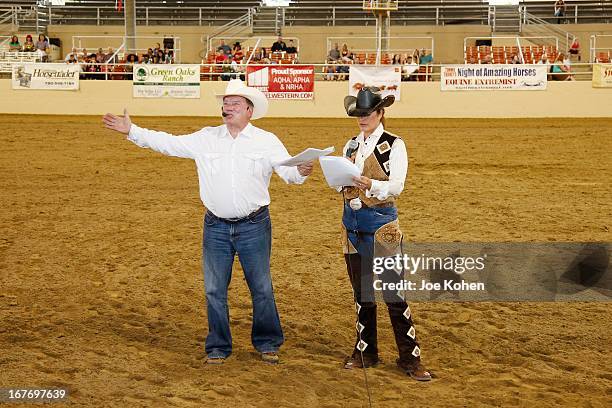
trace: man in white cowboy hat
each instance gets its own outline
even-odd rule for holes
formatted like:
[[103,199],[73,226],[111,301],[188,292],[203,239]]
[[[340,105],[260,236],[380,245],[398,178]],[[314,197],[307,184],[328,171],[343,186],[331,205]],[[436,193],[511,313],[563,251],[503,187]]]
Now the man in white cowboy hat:
[[268,188],[271,175],[274,170],[287,184],[301,184],[312,171],[312,162],[295,167],[284,167],[275,164],[291,156],[276,135],[251,125],[249,120],[264,117],[268,108],[268,102],[264,94],[236,79],[229,82],[224,94],[216,96],[222,108],[223,125],[204,128],[191,134],[177,137],[166,133],[144,129],[132,124],[126,109],[122,117],[108,113],[102,118],[106,127],[128,135],[128,139],[139,146],[152,149],[166,155],[192,159],[196,162],[199,179],[201,200],[207,209],[204,219],[203,264],[207,304],[209,332],[206,341],[207,363],[221,365],[231,353],[232,346],[227,299],[227,292],[231,277],[233,260],[237,252],[252,297],[253,309],[252,343],[261,354],[262,360],[269,363],[278,363],[278,350],[284,340],[273,292],[270,274],[271,225],[268,207],[270,200]]

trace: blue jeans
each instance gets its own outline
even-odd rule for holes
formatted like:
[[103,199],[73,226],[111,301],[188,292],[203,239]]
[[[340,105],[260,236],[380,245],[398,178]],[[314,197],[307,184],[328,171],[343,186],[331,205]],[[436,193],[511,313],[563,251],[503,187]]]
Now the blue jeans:
[[[361,282],[358,290],[354,290],[358,296],[356,300],[366,302],[375,302],[375,296],[372,284],[373,280],[373,274],[372,270],[375,253],[375,232],[384,225],[397,219],[397,207],[384,207],[374,208],[364,207],[358,210],[352,210],[348,204],[345,204],[343,215],[343,224],[347,231],[348,238],[353,246],[356,250],[360,260],[359,273]],[[395,291],[382,291],[383,298],[391,302],[394,297]],[[385,275],[385,282],[392,281]]]
[[270,274],[271,224],[268,207],[253,217],[236,222],[227,222],[207,212],[204,219],[203,264],[209,328],[205,349],[209,357],[228,357],[232,350],[232,341],[229,323],[229,310],[227,302],[227,292],[231,277],[234,258],[237,252],[252,298],[253,308],[252,343],[259,352],[275,352],[285,342],[275,302]]
[[370,208],[364,207],[356,211],[351,209],[349,205],[345,203],[342,221],[348,233],[348,237],[355,248],[361,256],[371,258],[374,250],[374,234],[379,228],[388,223],[397,219],[397,207]]

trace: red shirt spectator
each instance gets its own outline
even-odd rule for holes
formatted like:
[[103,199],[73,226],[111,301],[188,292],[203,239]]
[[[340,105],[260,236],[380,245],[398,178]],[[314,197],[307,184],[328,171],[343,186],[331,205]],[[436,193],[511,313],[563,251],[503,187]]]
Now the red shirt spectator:
[[215,63],[220,64],[221,64],[227,59],[227,55],[222,51],[224,50],[219,50],[218,49],[217,54],[215,57]]

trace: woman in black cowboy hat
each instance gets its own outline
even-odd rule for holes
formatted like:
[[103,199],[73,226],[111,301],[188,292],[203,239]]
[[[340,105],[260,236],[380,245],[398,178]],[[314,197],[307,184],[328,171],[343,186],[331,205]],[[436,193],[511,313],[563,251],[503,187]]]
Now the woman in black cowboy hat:
[[[345,145],[344,152],[362,171],[362,176],[354,178],[354,186],[342,188],[344,203],[343,224],[343,243],[346,263],[355,298],[358,320],[356,324],[357,336],[353,353],[345,359],[344,367],[348,369],[373,366],[379,363],[377,343],[376,308],[375,292],[373,288],[373,264],[374,256],[388,255],[401,249],[402,234],[399,225],[395,201],[403,189],[407,173],[408,163],[406,148],[402,139],[384,129],[384,110],[393,104],[394,96],[382,97],[380,89],[375,87],[367,87],[360,90],[357,96],[346,96],[343,102],[348,116],[357,117],[360,133]],[[381,293],[388,309],[399,353],[397,365],[411,377],[420,381],[429,381],[431,376],[421,363],[420,354],[409,307],[400,292]],[[400,278],[395,271],[387,271],[382,276],[383,280],[396,280]]]

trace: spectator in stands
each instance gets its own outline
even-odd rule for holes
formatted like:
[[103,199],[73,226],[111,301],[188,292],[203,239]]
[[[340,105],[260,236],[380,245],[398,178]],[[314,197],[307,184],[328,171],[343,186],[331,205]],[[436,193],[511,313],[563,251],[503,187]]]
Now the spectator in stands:
[[221,80],[224,81],[228,81],[233,78],[232,72],[233,74],[232,64],[234,61],[229,58],[227,58],[223,61],[222,65],[222,69]]
[[161,45],[158,41],[155,46],[153,52],[154,50],[155,55],[158,51],[162,50]]
[[288,54],[297,54],[298,52],[293,40],[289,40],[289,44],[287,45],[286,52]]
[[536,62],[536,64],[545,65],[550,65],[548,59],[548,58],[546,53],[543,53],[539,61]]
[[165,59],[165,63],[169,64],[173,64],[174,62],[174,55],[173,50],[170,50],[167,46],[164,50]]
[[286,51],[287,47],[286,43],[283,40],[281,36],[279,36],[276,42],[274,42],[271,48],[271,51],[274,52],[279,52]]
[[336,73],[337,67],[335,66],[337,61],[333,61],[329,59],[328,58],[327,65],[323,67],[324,79],[325,80],[330,80],[328,81],[336,80]]
[[419,64],[422,65],[427,65],[432,63],[433,62],[433,58],[432,56],[427,50],[423,49],[422,48],[419,59]]
[[71,52],[66,55],[65,57],[65,61],[67,62],[69,61],[71,57],[73,57],[78,60],[79,55],[76,48],[72,48]]
[[78,61],[76,53],[69,53],[65,59],[66,63],[73,64],[79,63],[78,62]]
[[166,62],[166,57],[163,51],[163,50],[159,49],[161,50],[157,50],[155,55],[157,58],[159,64],[165,64]]
[[220,40],[220,44],[217,48],[217,51],[221,50],[223,53],[223,54],[227,56],[230,55],[232,51],[230,46],[226,44],[224,40]]
[[341,54],[340,52],[338,43],[335,43],[333,48],[328,52],[328,61],[336,62],[337,61],[340,59]]
[[571,71],[570,67],[566,66],[564,62],[564,54],[561,53],[551,68],[551,74],[552,80],[561,81],[571,81],[575,80],[572,74],[571,76]]
[[97,66],[96,54],[93,53],[85,57],[85,61],[86,65],[81,69],[88,74],[83,75],[85,79],[103,79],[99,75],[95,74],[101,71],[98,65]]
[[336,79],[339,80],[348,80],[350,70],[350,66],[353,62],[351,58],[346,58],[346,60],[342,59],[341,58],[340,63],[337,67],[336,72],[339,74]]
[[415,49],[412,55],[412,59],[414,63],[419,64],[420,64],[420,54],[418,49]]
[[563,65],[569,70],[567,71],[571,71],[571,62],[569,54],[565,55],[566,54],[559,54],[563,56]]
[[225,62],[228,58],[228,56],[224,51],[222,48],[218,48],[217,51],[215,58],[215,63],[217,64],[221,64]]
[[36,45],[34,44],[32,36],[29,33],[26,37],[26,39],[23,46],[23,51],[26,52],[35,52],[36,50]]
[[568,51],[570,55],[576,55],[579,62],[581,60],[580,51],[580,44],[578,40],[578,38],[574,37],[574,39]]
[[116,61],[116,57],[114,58],[113,59],[114,51],[112,47],[109,47],[106,54],[105,53],[104,62],[113,63],[117,62]]
[[152,60],[152,59],[154,55],[153,49],[152,48],[148,48],[147,53],[148,60]]
[[413,61],[413,57],[409,55],[405,55],[405,61],[402,67],[402,71],[407,81],[416,81],[418,77],[414,74],[417,73],[419,68],[418,64]]
[[566,5],[564,0],[556,0],[555,4],[554,5],[554,16],[557,17],[557,24],[561,24],[562,17],[565,15],[566,9]]
[[488,55],[488,54],[484,56],[480,61],[481,64],[491,64],[493,63],[491,55]]
[[39,34],[38,39],[36,43],[36,48],[39,53],[41,57],[42,62],[47,62],[49,58],[48,59],[48,54],[50,50],[49,47],[50,49],[49,43],[44,34]]
[[11,37],[11,41],[9,43],[9,51],[15,52],[16,51],[21,51],[21,47],[22,48],[18,38],[15,34]]
[[124,67],[124,71],[127,74],[123,77],[128,80],[132,80],[133,78],[133,65],[138,63],[138,56],[135,54],[129,54],[126,59],[126,66]]
[[243,59],[244,55],[240,42],[239,43],[238,41],[234,43],[234,46],[232,52],[233,57],[233,61],[236,61],[237,63],[241,63],[242,59]]
[[402,63],[401,60],[401,56],[398,54],[394,54],[392,60],[391,64],[394,65],[400,65]]
[[98,63],[104,63],[105,61],[106,54],[104,53],[102,48],[99,48],[96,54],[95,55],[95,62]]
[[514,53],[513,53],[511,57],[510,63],[513,64],[522,64],[522,62],[518,54]]

